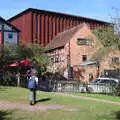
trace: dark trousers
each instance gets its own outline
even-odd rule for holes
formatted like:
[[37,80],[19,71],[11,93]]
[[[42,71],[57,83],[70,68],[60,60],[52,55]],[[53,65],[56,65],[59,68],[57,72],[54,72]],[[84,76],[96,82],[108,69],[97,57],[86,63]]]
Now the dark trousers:
[[30,89],[29,94],[29,101],[31,105],[32,103],[35,104],[36,100],[36,89]]

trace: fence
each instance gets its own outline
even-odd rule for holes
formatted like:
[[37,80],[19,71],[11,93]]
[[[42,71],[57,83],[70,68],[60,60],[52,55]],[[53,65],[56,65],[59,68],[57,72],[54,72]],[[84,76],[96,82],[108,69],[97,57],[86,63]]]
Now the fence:
[[54,91],[59,92],[84,92],[99,93],[110,94],[114,93],[115,89],[115,85],[109,84],[98,84],[100,85],[96,84],[84,84],[74,81],[59,81],[57,82],[56,82],[53,88]]
[[[99,93],[109,94],[113,94],[116,88],[116,86],[111,84],[98,84],[100,85],[96,84],[83,84],[79,82],[74,80],[75,81],[67,81],[59,80],[61,81],[53,80],[55,81],[51,80],[52,81],[48,80],[42,80],[41,82],[39,78],[38,90],[47,91],[64,92],[84,92]],[[3,81],[6,82],[2,84],[1,82],[0,84],[3,85],[18,85],[22,87],[27,87],[27,84],[26,75],[21,75],[20,78],[19,82],[18,79],[16,79],[15,75],[14,77],[14,81],[12,77],[10,81]],[[2,79],[1,80],[2,82]]]
[[[79,92],[84,93],[82,92],[95,93],[111,94],[113,94],[115,92],[116,86],[111,84],[86,84],[78,82],[74,80],[75,81],[51,81],[53,82],[49,81],[39,81],[38,88],[38,90],[50,92],[52,91],[57,92]],[[27,83],[25,82],[27,82],[25,76],[22,76],[20,84],[20,86],[25,87],[26,87]]]

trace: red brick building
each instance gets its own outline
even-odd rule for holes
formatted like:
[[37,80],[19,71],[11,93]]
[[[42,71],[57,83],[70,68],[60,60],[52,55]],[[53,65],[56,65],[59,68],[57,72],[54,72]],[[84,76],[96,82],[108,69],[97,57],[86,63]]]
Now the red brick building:
[[91,29],[93,29],[99,26],[104,26],[109,24],[111,24],[103,21],[102,21],[89,18],[78,16],[62,13],[53,12],[49,11],[42,10],[30,8],[29,8],[24,11],[9,19],[8,22],[9,22],[15,26],[19,29],[21,30],[20,36],[20,40],[24,43],[31,43],[29,42],[41,44],[43,46],[47,45],[57,34],[75,26],[76,26],[82,23],[86,23]]
[[[71,66],[73,69],[74,75],[74,79],[80,80],[83,81],[87,81],[89,73],[93,73],[93,76],[96,77],[97,67],[95,66],[91,66],[93,67],[87,68],[87,69],[80,66],[80,64],[84,63],[85,61],[90,60],[91,56],[95,53],[98,48],[99,50],[100,44],[98,40],[97,40],[95,36],[87,25],[88,24],[82,24],[60,33],[46,46],[49,48],[48,54],[51,61],[51,65],[48,68],[48,70],[54,72],[61,71],[66,74],[68,74],[67,71],[68,66]],[[66,75],[65,75],[66,77],[68,76]]]
[[[66,78],[68,78],[68,71],[69,65],[73,70],[73,77],[75,80],[79,80],[83,82],[87,82],[90,81],[90,76],[91,74],[94,80],[99,74],[100,76],[102,72],[103,74],[105,70],[109,70],[113,71],[120,68],[120,59],[119,54],[120,56],[120,51],[118,50],[113,50],[109,48],[103,48],[102,44],[97,40],[95,35],[92,32],[85,22],[84,24],[79,25],[60,33],[45,47],[48,47],[49,48],[48,53],[51,63],[48,68],[49,71],[53,72],[57,72],[59,71],[63,73]],[[90,63],[91,61],[91,65],[84,65],[82,64]]]

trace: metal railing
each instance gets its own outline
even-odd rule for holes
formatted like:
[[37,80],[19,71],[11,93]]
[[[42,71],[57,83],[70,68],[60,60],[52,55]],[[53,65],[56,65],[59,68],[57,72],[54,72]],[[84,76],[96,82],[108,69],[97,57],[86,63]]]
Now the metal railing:
[[84,92],[95,93],[99,93],[110,94],[114,93],[116,86],[111,84],[89,84],[81,83],[74,81],[59,81],[57,82],[56,82],[54,86],[55,86],[53,89],[54,91],[59,92]]

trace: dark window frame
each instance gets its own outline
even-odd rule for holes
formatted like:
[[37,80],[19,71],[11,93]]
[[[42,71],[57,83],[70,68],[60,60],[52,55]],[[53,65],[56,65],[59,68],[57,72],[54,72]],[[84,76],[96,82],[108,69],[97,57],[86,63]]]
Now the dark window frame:
[[91,45],[91,41],[89,39],[83,38],[78,38],[77,41],[77,45]]

